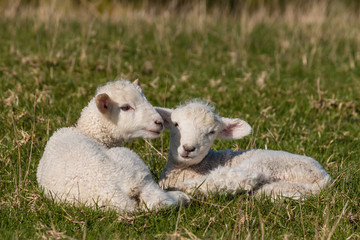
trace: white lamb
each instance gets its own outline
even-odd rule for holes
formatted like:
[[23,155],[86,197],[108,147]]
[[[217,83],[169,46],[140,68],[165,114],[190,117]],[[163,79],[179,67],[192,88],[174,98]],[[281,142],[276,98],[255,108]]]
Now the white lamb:
[[129,140],[137,138],[154,138],[159,136],[163,129],[163,121],[152,105],[146,99],[137,81],[133,83],[122,80],[118,81],[111,82],[98,89],[96,95],[83,110],[75,127],[62,128],[56,131],[49,140],[39,164],[37,172],[37,180],[40,186],[44,188],[45,194],[57,200],[63,200],[73,203],[79,203],[94,206],[113,208],[119,211],[134,211],[140,208],[146,209],[156,209],[188,201],[189,197],[180,191],[166,192],[160,188],[152,178],[150,171],[137,154],[126,148],[120,146],[124,140]]
[[198,101],[194,101],[174,109],[156,108],[164,120],[165,127],[170,129],[170,145],[168,161],[162,173],[159,183],[164,189],[173,189],[191,192],[197,190],[206,195],[216,192],[220,192],[233,194],[242,189],[254,192],[258,195],[263,193],[272,197],[281,196],[296,198],[301,198],[310,193],[318,193],[331,179],[329,175],[317,161],[310,157],[292,154],[287,152],[257,149],[245,151],[236,151],[228,150],[216,152],[210,149],[216,138],[229,139],[239,139],[251,133],[251,126],[241,119],[220,117],[213,112],[213,108],[206,104]]

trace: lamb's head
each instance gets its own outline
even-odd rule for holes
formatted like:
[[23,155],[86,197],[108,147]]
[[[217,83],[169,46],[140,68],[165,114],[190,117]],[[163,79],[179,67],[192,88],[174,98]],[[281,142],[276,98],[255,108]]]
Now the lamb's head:
[[170,159],[174,164],[183,165],[193,165],[199,163],[208,153],[216,138],[229,139],[239,139],[251,133],[251,128],[249,124],[241,119],[233,118],[223,118],[214,113],[214,108],[205,103],[198,101],[192,101],[173,110],[165,108],[156,108],[162,117],[164,121],[165,128],[170,129],[170,146],[169,155]]
[[139,85],[137,80],[133,83],[123,80],[119,80],[114,82],[110,82],[98,89],[96,94],[87,107],[82,112],[77,124],[77,128],[83,133],[92,137],[108,146],[116,146],[120,145],[123,140],[131,140],[137,138],[154,138],[159,136],[163,129],[163,121],[161,117],[154,108],[147,100],[142,90]]

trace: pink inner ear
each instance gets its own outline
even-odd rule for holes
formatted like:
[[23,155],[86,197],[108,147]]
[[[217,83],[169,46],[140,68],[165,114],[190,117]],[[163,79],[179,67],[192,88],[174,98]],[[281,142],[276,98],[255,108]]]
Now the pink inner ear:
[[232,137],[233,135],[234,129],[235,129],[239,126],[236,124],[232,124],[228,125],[225,129],[222,130],[222,134],[227,137]]
[[106,109],[108,109],[108,102],[106,100],[101,103],[103,103],[103,107]]
[[110,102],[109,102],[110,100],[108,95],[106,94],[101,94],[97,96],[96,101],[97,106],[100,112],[104,114],[108,112],[109,112],[110,108]]
[[165,125],[169,124],[169,121],[165,119],[163,119],[164,123],[164,125],[167,124]]

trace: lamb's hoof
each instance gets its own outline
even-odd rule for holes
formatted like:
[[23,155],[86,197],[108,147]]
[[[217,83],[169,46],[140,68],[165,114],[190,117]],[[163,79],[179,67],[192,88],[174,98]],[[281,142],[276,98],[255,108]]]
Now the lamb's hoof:
[[168,194],[180,205],[187,205],[192,199],[192,197],[188,195],[183,192],[179,191],[168,191],[167,194]]
[[159,199],[154,198],[149,201],[148,201],[142,206],[140,207],[146,210],[154,210],[156,211],[163,208],[174,207],[176,207],[180,205],[186,205],[191,199],[191,197],[184,193],[180,191],[169,191]]
[[147,211],[157,211],[161,209],[171,207],[176,206],[176,202],[169,196],[166,198],[160,199],[152,201],[144,202],[140,204],[140,208],[141,208]]

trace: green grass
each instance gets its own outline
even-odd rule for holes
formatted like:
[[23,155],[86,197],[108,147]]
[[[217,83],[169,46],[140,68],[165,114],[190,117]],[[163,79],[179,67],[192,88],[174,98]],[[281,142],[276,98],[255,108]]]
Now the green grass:
[[[145,12],[114,6],[110,15],[78,10],[67,11],[63,9],[45,5],[47,12],[41,12],[41,5],[35,9],[17,12],[5,11],[0,18],[0,239],[56,238],[147,239],[152,238],[261,239],[360,239],[360,233],[360,48],[360,18],[344,6],[334,12],[320,1],[307,12],[299,12],[290,8],[286,14],[269,14],[261,8],[253,13],[229,16],[204,12],[200,6],[192,11],[178,15],[162,13],[155,16]],[[233,196],[218,196],[208,199],[196,196],[188,208],[167,209],[156,212],[123,215],[113,212],[55,203],[43,195],[36,182],[36,169],[47,141],[56,129],[74,124],[97,87],[118,77],[130,79],[140,78],[145,94],[153,105],[171,107],[195,97],[211,101],[222,116],[243,118],[252,125],[254,133],[240,141],[217,141],[214,149],[236,149],[265,148],[307,155],[317,159],[335,180],[329,188],[303,202],[284,200],[273,202],[266,198],[255,199],[245,194]],[[126,145],[137,152],[148,165],[157,181],[166,160],[169,136],[166,131],[161,138],[151,141],[137,140]],[[151,62],[151,67],[145,68],[145,62]]]

